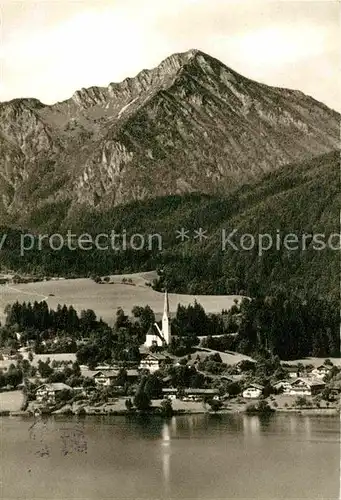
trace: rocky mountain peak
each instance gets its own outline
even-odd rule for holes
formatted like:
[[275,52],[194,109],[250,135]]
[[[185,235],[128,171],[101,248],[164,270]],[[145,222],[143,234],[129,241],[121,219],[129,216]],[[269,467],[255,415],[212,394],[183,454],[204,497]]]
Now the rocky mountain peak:
[[150,69],[144,69],[137,74],[134,78],[128,77],[120,83],[111,82],[107,87],[97,87],[83,88],[75,92],[71,99],[79,107],[85,109],[98,105],[107,105],[110,101],[115,100],[133,99],[138,96],[142,92],[147,92],[149,96],[153,92],[166,89],[173,81],[179,72],[185,68],[190,72],[190,65],[196,61],[201,68],[208,67],[215,60],[197,49],[192,49],[186,52],[173,54],[162,61],[157,67]]
[[235,187],[259,178],[265,173],[277,169],[288,163],[301,162],[339,147],[339,114],[299,91],[270,87],[251,80],[237,73],[216,59],[195,48],[185,52],[171,55],[153,69],[144,69],[134,77],[103,87],[96,86],[76,91],[70,99],[50,106],[45,106],[36,99],[17,99],[0,105],[0,178],[0,215],[16,222],[20,221],[28,226],[48,209],[56,220],[63,221],[81,207],[95,207],[100,211],[112,206],[138,199],[168,194],[196,191],[225,193]]

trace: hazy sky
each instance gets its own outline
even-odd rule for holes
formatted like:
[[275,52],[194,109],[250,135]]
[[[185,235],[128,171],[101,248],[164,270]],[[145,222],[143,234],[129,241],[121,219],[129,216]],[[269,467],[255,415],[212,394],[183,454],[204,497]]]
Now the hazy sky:
[[214,56],[243,75],[268,84],[299,89],[324,102],[335,109],[341,110],[340,81],[340,5],[338,0],[311,1],[269,0],[232,1],[226,0],[81,0],[74,1],[54,0],[32,1],[0,0],[1,16],[0,71],[0,100],[31,96],[49,104],[70,97],[76,89],[93,85],[107,85],[113,81],[120,81],[129,76],[133,76],[142,69],[156,66],[163,59],[172,53],[197,48]]

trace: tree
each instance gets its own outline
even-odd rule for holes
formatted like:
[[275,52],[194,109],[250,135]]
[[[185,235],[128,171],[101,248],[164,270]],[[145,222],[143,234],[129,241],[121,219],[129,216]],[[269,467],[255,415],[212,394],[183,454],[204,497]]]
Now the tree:
[[161,415],[168,418],[173,416],[173,410],[171,401],[168,398],[167,400],[163,400],[161,403]]
[[147,306],[143,307],[139,306],[135,306],[132,310],[132,312],[133,316],[139,320],[139,322],[141,329],[143,335],[145,335],[148,331],[151,325],[155,324],[155,315],[153,311],[148,304]]
[[147,378],[144,385],[144,390],[150,399],[158,399],[161,397],[162,393],[162,384],[159,378],[154,374],[150,374]]
[[226,388],[228,393],[230,397],[232,397],[236,396],[241,393],[242,388],[239,382],[235,381],[237,382],[232,382],[227,384]]
[[53,369],[50,365],[48,361],[44,362],[40,360],[38,362],[38,370],[42,378],[48,378],[53,373]]
[[94,388],[96,385],[95,379],[87,377],[84,379],[83,386],[85,388]]
[[333,364],[330,359],[326,359],[323,364],[328,367],[332,367],[333,365]]
[[220,400],[216,400],[212,399],[209,403],[210,406],[213,411],[216,412],[222,407],[222,402]]
[[72,397],[72,392],[68,389],[64,389],[62,390],[57,392],[56,395],[56,402],[61,403],[65,403],[69,401]]
[[6,380],[6,384],[10,385],[14,387],[21,383],[23,378],[23,374],[21,370],[17,368],[12,364],[9,368],[7,373],[5,374]]
[[128,380],[127,374],[127,370],[124,368],[122,368],[120,369],[115,382],[115,385],[119,386],[124,387]]
[[95,367],[99,359],[99,347],[95,344],[88,344],[83,346],[77,351],[76,355],[79,365],[87,365],[92,368],[96,368]]
[[120,306],[117,310],[116,315],[115,326],[115,330],[119,330],[121,328],[128,328],[129,326],[129,319],[127,315],[126,315],[121,307]]
[[64,383],[66,382],[66,378],[65,373],[58,371],[56,371],[51,374],[48,379],[49,383]]
[[133,403],[132,403],[131,399],[127,399],[125,402],[126,409],[129,411],[131,411],[133,407]]
[[80,326],[83,331],[88,334],[90,332],[95,329],[96,323],[96,315],[93,310],[89,309],[81,311],[80,322]]
[[25,359],[21,361],[20,365],[24,375],[28,375],[30,371],[31,366],[30,365],[29,360]]
[[149,397],[144,390],[139,390],[136,394],[134,398],[134,404],[136,408],[140,411],[146,411],[150,408],[151,402],[150,398]]
[[81,371],[78,361],[76,361],[72,364],[72,368],[73,374],[74,376],[79,377],[81,376]]
[[306,398],[308,397],[302,396],[298,396],[295,400],[295,405],[300,407],[311,406],[311,402]]

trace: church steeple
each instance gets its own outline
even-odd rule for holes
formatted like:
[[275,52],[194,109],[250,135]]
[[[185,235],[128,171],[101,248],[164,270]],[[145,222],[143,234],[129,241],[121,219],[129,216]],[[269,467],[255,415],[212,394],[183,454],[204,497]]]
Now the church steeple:
[[166,344],[169,345],[171,340],[170,320],[169,315],[169,304],[168,293],[166,289],[164,297],[164,308],[162,322],[162,335]]
[[[153,345],[156,345],[160,347],[170,344],[171,340],[171,334],[170,315],[168,294],[165,290],[164,301],[164,306],[162,320],[162,331],[156,322],[146,335],[146,339],[145,346],[150,347]],[[157,328],[158,333],[155,332],[154,328]]]
[[166,289],[164,297],[164,307],[163,316],[167,316],[168,319],[169,317],[169,304],[168,293]]

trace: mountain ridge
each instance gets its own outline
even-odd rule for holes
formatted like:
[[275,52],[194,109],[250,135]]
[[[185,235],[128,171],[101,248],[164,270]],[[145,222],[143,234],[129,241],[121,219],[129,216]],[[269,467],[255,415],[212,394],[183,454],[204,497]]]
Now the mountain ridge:
[[225,194],[243,184],[257,180],[265,173],[277,169],[286,164],[304,161],[337,148],[339,144],[339,114],[299,91],[272,87],[255,82],[237,73],[214,58],[196,49],[166,57],[156,68],[144,70],[120,83],[111,83],[106,87],[93,87],[76,91],[71,98],[53,105],[45,105],[35,98],[14,99],[0,104],[0,179],[0,217],[6,222],[32,226],[32,215],[37,209],[49,213],[62,210],[61,220],[71,220],[78,207],[86,205],[100,211],[135,200],[179,193],[200,192]]

